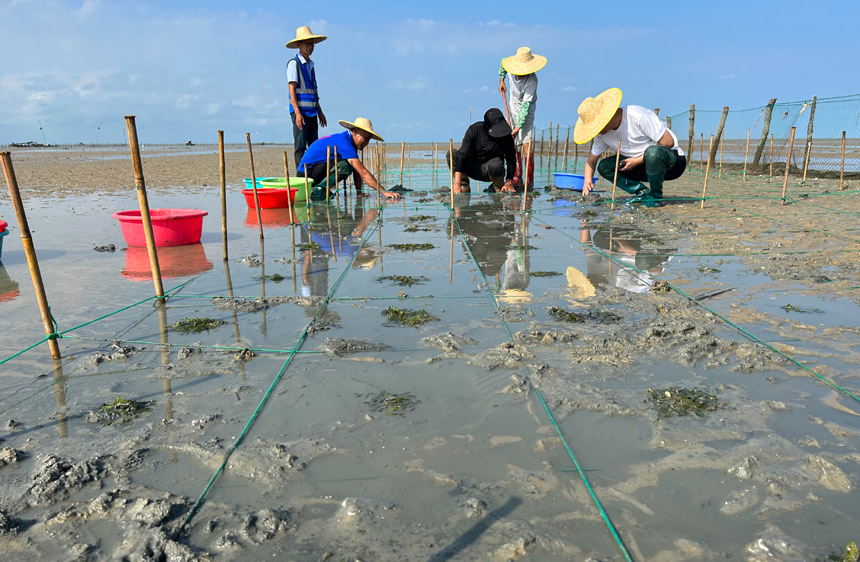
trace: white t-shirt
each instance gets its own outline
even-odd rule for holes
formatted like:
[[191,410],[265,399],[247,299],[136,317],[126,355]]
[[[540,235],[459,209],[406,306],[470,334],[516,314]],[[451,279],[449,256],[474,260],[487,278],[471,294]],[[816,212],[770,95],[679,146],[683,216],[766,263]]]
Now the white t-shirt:
[[511,117],[514,121],[514,127],[518,121],[522,103],[528,101],[533,109],[536,106],[538,79],[536,73],[532,73],[523,77],[518,80],[516,76],[512,74],[508,74],[509,78],[509,93]]
[[619,140],[621,141],[621,154],[625,157],[637,157],[642,156],[647,148],[657,144],[667,130],[674,140],[672,149],[680,156],[685,155],[679,146],[677,137],[659,118],[654,112],[643,107],[634,105],[629,105],[623,108],[622,121],[618,129],[609,131],[604,134],[599,134],[595,137],[591,152],[592,155],[598,156],[606,150],[615,151]]
[[[296,62],[295,56],[288,60],[286,72],[287,76],[287,83],[294,82],[298,83],[298,68]],[[300,53],[296,56],[298,56],[302,63],[307,65],[309,74],[314,67],[313,60],[309,61]]]

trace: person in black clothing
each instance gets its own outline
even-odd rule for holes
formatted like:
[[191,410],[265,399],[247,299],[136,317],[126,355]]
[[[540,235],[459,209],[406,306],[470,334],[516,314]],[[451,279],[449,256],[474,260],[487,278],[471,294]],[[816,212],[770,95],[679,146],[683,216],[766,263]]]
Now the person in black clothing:
[[[484,115],[483,121],[474,123],[467,129],[460,147],[454,150],[453,165],[454,176],[453,189],[455,193],[469,192],[469,178],[492,183],[488,191],[515,192],[512,181],[516,170],[516,152],[511,128],[498,108],[491,108]],[[447,155],[448,167],[452,167],[451,151]]]

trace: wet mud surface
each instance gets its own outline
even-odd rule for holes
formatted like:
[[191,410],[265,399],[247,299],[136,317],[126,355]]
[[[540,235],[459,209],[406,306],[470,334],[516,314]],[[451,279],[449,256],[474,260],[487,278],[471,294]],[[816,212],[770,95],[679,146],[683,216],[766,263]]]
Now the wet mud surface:
[[[116,312],[151,295],[153,280],[132,278],[127,246],[110,218],[85,215],[83,208],[132,208],[134,193],[95,195],[74,171],[90,169],[94,178],[130,177],[127,162],[70,155],[67,163],[27,156],[19,170],[54,315],[62,332],[63,361],[52,362],[44,345],[0,365],[0,548],[20,560],[535,560],[624,560],[622,551],[594,500],[596,496],[632,560],[823,560],[858,538],[857,491],[860,475],[859,347],[858,195],[819,181],[794,187],[785,206],[767,178],[711,177],[708,202],[678,200],[658,209],[608,208],[606,192],[587,196],[561,190],[538,191],[521,213],[522,197],[475,193],[455,196],[454,214],[428,159],[404,181],[404,199],[375,211],[375,198],[349,198],[298,210],[293,230],[280,214],[264,219],[264,243],[234,184],[230,196],[228,260],[221,260],[217,189],[217,154],[152,157],[147,175],[162,206],[203,206],[210,211],[201,245],[178,258],[195,268],[164,281],[174,291],[163,308],[148,302]],[[25,292],[0,304],[3,359],[43,338],[34,297]],[[669,389],[695,389],[719,404],[692,416],[661,415],[651,395]],[[8,237],[1,272],[25,286],[27,261]],[[704,174],[694,166],[679,181],[667,183],[667,196],[697,196]],[[382,314],[390,308],[424,311],[437,320],[419,325],[395,325]],[[105,421],[98,414],[119,397],[147,406]],[[213,320],[207,332],[183,334],[169,328],[184,317]],[[63,212],[82,234],[59,241],[49,236]],[[277,168],[281,151],[263,151],[258,169]],[[403,251],[398,244],[422,244],[422,251]],[[68,170],[51,184],[49,172]],[[81,298],[97,287],[101,298]],[[92,250],[113,243],[116,252]]]

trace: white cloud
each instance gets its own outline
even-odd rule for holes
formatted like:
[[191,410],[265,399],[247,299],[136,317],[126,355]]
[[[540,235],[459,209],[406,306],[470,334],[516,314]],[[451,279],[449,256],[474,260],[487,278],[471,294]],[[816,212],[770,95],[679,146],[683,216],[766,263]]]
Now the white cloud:
[[390,88],[394,90],[404,90],[415,91],[422,90],[427,87],[429,83],[424,79],[419,77],[407,82],[399,79],[394,80],[390,84]]
[[735,78],[735,74],[725,74],[727,75],[722,75],[718,77],[718,79],[723,80],[727,79],[731,79]]

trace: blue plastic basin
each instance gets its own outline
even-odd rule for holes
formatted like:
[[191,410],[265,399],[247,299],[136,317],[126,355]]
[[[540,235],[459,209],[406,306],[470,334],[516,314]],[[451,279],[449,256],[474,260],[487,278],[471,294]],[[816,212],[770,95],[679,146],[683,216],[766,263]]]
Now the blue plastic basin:
[[2,259],[2,257],[3,237],[4,237],[9,234],[9,230],[3,230],[0,234],[0,259]]
[[[555,187],[562,189],[572,189],[578,191],[582,191],[585,177],[584,175],[569,173],[553,173]],[[592,183],[596,184],[599,178],[595,176]]]

